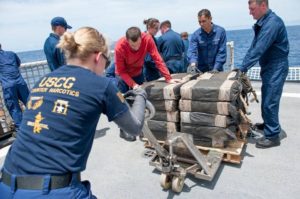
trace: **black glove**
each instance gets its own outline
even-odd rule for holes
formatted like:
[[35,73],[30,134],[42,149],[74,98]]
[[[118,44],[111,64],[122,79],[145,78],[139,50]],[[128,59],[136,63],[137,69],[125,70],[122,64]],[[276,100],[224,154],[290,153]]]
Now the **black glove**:
[[124,98],[133,97],[134,97],[134,98],[138,95],[142,96],[146,101],[147,97],[147,94],[145,90],[141,88],[137,88],[137,89],[130,90],[128,91],[124,94]]
[[209,72],[209,73],[214,74],[220,73],[219,72],[219,71],[215,69],[214,69],[210,71]]
[[192,74],[203,73],[196,67],[198,66],[190,64],[187,69],[187,73]]

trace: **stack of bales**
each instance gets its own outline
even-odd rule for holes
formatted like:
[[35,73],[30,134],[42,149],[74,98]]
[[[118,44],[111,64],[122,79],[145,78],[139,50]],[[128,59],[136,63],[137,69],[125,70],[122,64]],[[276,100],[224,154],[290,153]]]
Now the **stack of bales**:
[[165,140],[169,134],[180,131],[180,114],[178,105],[180,98],[180,87],[185,83],[191,80],[191,79],[195,79],[198,75],[194,75],[183,73],[179,74],[173,74],[172,77],[174,79],[179,79],[183,80],[179,83],[174,84],[170,84],[166,83],[164,79],[160,79],[155,81],[149,82],[144,84],[143,87],[146,91],[148,95],[148,100],[152,103],[155,108],[156,112],[153,118],[148,121],[148,125],[154,136],[159,140]]
[[192,80],[181,86],[181,98],[179,105],[181,122],[181,132],[186,133],[193,134],[194,144],[203,146],[216,147],[224,147],[228,141],[237,139],[236,134],[238,126],[241,122],[241,117],[239,113],[240,101],[240,95],[242,90],[242,86],[240,82],[236,80],[238,73],[234,71],[230,72],[218,73],[217,74],[205,73],[199,76],[196,80]]

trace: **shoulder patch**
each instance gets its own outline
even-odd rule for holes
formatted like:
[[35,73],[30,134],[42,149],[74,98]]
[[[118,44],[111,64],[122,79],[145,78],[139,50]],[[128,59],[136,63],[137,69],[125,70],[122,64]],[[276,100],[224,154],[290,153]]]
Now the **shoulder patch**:
[[125,99],[120,91],[118,91],[116,95],[117,95],[121,102],[124,103],[125,101]]

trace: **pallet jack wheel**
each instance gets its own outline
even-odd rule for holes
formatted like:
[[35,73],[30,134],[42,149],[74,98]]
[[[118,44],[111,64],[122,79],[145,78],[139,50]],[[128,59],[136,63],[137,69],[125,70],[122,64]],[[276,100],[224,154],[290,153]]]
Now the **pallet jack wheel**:
[[172,190],[177,193],[180,193],[182,191],[184,184],[184,178],[179,178],[181,177],[174,176],[172,180]]
[[160,177],[160,184],[163,189],[169,189],[171,187],[172,181],[172,177],[170,175],[162,173]]

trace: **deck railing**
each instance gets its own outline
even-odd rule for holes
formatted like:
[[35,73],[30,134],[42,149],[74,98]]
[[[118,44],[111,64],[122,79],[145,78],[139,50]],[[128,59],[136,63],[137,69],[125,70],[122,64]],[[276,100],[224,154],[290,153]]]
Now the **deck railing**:
[[[20,69],[23,77],[27,83],[30,89],[33,87],[33,86],[41,77],[50,72],[49,68],[45,59],[44,61],[42,61],[27,63],[22,64]],[[232,40],[231,42],[227,42],[227,60],[225,64],[224,65],[224,70],[227,71],[232,70],[234,67],[234,43]],[[299,82],[300,80],[300,66],[296,67],[290,67],[288,76],[286,80],[289,81],[295,81]],[[253,80],[260,80],[260,67],[252,67],[247,73],[250,79]],[[112,56],[113,58],[114,51],[111,51]]]
[[[42,77],[50,72],[48,65],[46,60],[42,61],[40,61],[22,64],[20,68],[21,73],[26,82],[27,82],[29,89],[33,88],[34,84]],[[224,66],[224,70],[227,71],[232,70],[234,67],[234,43],[232,40],[231,42],[227,42],[227,61]],[[4,113],[0,111],[0,122],[2,126],[4,131],[6,132],[10,129],[9,125],[12,121],[5,107],[6,106],[3,106]],[[287,81],[300,82],[300,66],[296,66],[298,67],[291,67],[290,66],[288,75],[286,79]],[[260,80],[260,68],[259,66],[257,67],[253,67],[248,71],[248,75],[251,80]],[[2,87],[0,85],[0,102],[1,100],[4,105],[2,91]],[[114,51],[111,51],[112,56],[113,58]]]

